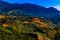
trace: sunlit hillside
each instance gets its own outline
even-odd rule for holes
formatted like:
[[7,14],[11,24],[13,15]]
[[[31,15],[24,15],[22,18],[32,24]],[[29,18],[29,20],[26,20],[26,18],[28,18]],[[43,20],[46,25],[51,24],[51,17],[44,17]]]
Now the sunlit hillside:
[[[25,0],[20,0],[19,1],[19,4],[18,1],[19,0],[12,0],[12,1],[10,0],[9,2],[6,2],[7,1],[9,0],[4,1],[5,0],[1,1],[3,0],[0,0],[0,40],[60,40],[60,11],[58,10],[54,7],[53,6],[52,8],[53,4],[57,4],[55,3],[57,1],[55,0],[54,0],[55,2],[52,2],[52,0],[51,1],[49,4],[49,1],[51,0],[48,1],[49,0],[42,1],[44,0],[40,0],[38,1],[39,0],[34,0],[32,3],[31,0],[26,0],[28,1]],[[11,1],[11,2],[16,1],[17,3],[10,3],[10,2]],[[59,3],[60,1],[57,3],[59,4],[58,7],[60,4]],[[21,1],[21,3],[20,5],[20,1]],[[22,1],[24,2],[22,4]],[[39,5],[42,4],[41,6]],[[52,5],[48,5],[51,4],[52,4]],[[27,1],[25,2],[23,1],[25,1]],[[35,2],[37,3],[34,3]]]
[[[59,40],[60,38],[59,39],[60,33],[60,27],[54,27],[56,26],[60,26],[53,23],[53,22],[46,19],[43,19],[31,16],[27,15],[28,16],[20,14],[20,16],[8,15],[10,16],[6,15],[0,15],[0,40],[53,40],[58,39]],[[57,37],[58,37],[58,38],[57,39]]]

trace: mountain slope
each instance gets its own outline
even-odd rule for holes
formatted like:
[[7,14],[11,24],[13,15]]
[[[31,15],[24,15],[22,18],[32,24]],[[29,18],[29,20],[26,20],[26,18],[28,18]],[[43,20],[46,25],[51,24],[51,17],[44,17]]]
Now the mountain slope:
[[[13,11],[14,10],[19,12],[22,11],[24,15],[25,14],[32,15],[33,16],[41,18],[40,17],[48,18],[52,20],[54,19],[52,18],[56,19],[60,19],[59,16],[60,18],[60,11],[59,11],[56,9],[52,7],[47,8],[33,4],[27,3],[19,4],[15,3],[17,4],[12,4],[2,1],[0,1],[0,10],[1,8],[0,12],[3,12],[7,14],[5,15],[7,15],[9,11]],[[21,13],[15,13],[17,14],[13,14],[16,15]],[[57,17],[57,15],[58,15],[58,16]]]
[[20,4],[14,3],[16,4],[12,4],[2,1],[0,1],[0,39],[3,40],[9,40],[7,39],[12,40],[58,40],[56,39],[60,40],[59,35],[60,37],[60,17],[59,19],[60,15],[60,11],[59,11],[56,9],[52,7],[47,8],[33,4],[28,3]]

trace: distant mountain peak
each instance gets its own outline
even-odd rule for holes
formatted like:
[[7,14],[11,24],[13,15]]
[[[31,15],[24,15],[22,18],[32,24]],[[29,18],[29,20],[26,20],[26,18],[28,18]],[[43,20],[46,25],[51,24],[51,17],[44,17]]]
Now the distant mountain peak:
[[0,5],[4,5],[5,6],[10,5],[10,3],[3,1],[0,0]]
[[48,8],[49,10],[50,11],[55,13],[60,12],[60,11],[53,7],[50,7]]
[[57,9],[53,7],[49,7],[48,9],[52,9],[57,10]]

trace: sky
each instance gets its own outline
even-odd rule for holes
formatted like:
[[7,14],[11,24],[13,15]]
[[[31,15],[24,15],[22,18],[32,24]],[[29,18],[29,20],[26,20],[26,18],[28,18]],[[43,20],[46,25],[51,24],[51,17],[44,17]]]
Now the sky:
[[45,7],[53,7],[59,10],[60,10],[60,0],[2,0],[10,3],[21,3],[19,4],[24,3],[28,3],[35,4]]

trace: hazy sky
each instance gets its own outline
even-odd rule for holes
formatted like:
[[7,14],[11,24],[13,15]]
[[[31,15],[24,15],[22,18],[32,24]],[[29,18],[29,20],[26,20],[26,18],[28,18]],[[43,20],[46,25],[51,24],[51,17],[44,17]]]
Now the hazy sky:
[[50,6],[57,8],[59,11],[60,9],[60,0],[3,0],[10,3],[30,3],[35,4],[46,7],[52,7]]

